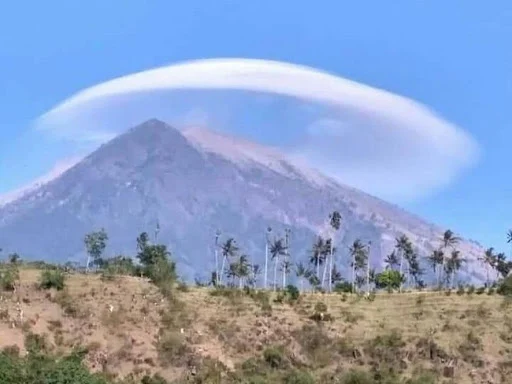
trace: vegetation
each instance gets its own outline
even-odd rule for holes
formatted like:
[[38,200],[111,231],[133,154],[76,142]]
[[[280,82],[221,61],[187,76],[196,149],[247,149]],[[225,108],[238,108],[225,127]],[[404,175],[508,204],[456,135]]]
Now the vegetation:
[[[459,285],[458,273],[466,261],[457,247],[459,240],[451,230],[444,233],[437,248],[425,260],[434,273],[435,290],[426,289],[424,265],[413,243],[404,234],[396,238],[394,251],[386,257],[384,269],[378,270],[371,265],[371,243],[356,238],[343,253],[336,239],[343,222],[338,211],[328,217],[329,236],[316,236],[306,261],[291,254],[291,231],[280,234],[268,227],[266,234],[267,257],[261,270],[231,237],[222,242],[220,231],[216,233],[215,267],[210,280],[193,287],[180,280],[172,255],[165,245],[157,243],[157,230],[153,242],[145,231],[137,237],[135,258],[122,255],[106,258],[108,235],[104,230],[90,233],[83,239],[89,257],[84,270],[75,265],[56,266],[45,263],[26,263],[16,254],[10,254],[0,268],[0,383],[159,384],[181,383],[394,384],[505,382],[512,374],[512,363],[510,359],[512,322],[512,263],[490,247],[481,258],[486,267],[485,286],[479,287]],[[340,272],[340,264],[349,264],[349,280],[344,280]],[[341,263],[341,255],[346,254],[348,263]],[[272,289],[265,289],[270,275]],[[512,242],[512,231],[506,241]]]

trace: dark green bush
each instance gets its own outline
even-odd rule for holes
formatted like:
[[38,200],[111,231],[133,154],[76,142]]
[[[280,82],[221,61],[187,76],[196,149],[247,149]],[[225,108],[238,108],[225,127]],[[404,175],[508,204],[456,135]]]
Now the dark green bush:
[[41,273],[40,281],[40,285],[39,285],[41,289],[49,289],[53,288],[57,290],[63,290],[65,286],[65,276],[63,272],[59,270],[46,270]]

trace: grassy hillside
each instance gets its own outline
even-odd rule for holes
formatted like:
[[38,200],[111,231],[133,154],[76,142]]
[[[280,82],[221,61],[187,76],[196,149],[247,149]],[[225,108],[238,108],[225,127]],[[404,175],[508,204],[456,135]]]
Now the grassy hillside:
[[41,354],[57,358],[81,351],[84,365],[91,371],[102,373],[92,381],[82,380],[83,384],[122,381],[126,383],[291,383],[303,384],[312,383],[416,383],[508,383],[512,374],[512,307],[504,296],[481,291],[444,292],[380,293],[369,298],[348,294],[301,294],[297,297],[294,291],[273,293],[264,291],[186,287],[176,284],[171,291],[160,289],[146,279],[131,276],[66,274],[63,289],[40,287],[42,270],[21,268],[14,292],[5,285],[0,298],[0,347],[4,349],[0,363],[0,384],[2,372],[35,365],[30,356]]

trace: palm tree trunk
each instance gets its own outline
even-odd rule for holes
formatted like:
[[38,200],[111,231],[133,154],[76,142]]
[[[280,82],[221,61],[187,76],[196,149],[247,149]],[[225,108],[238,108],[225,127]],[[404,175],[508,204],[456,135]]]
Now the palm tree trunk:
[[324,261],[325,265],[324,263],[324,268],[322,276],[322,281],[321,285],[323,288],[325,283],[327,270],[328,264],[328,260],[326,260]]
[[268,244],[268,240],[266,241],[265,252],[265,258],[264,277],[264,289],[267,289],[267,283],[268,265],[268,253],[269,249]]
[[329,279],[328,283],[329,291],[330,293],[332,290],[332,277],[333,259],[333,242],[331,239],[330,256],[329,275]]
[[319,259],[317,256],[316,263],[316,268],[317,274],[316,272],[317,278],[320,282],[320,266]]
[[277,285],[277,271],[279,259],[277,255],[274,264],[274,283],[273,288],[275,292]]
[[355,255],[353,255],[352,264],[352,293],[355,293]]
[[219,282],[222,286],[223,280],[224,271],[226,258],[224,255],[223,257],[222,264],[219,278]]
[[215,282],[218,287],[219,283],[219,278],[218,253],[217,246],[217,242],[216,240],[214,256],[215,260],[215,272],[216,276],[215,277]]
[[[404,252],[400,251],[400,262],[399,269],[400,277],[402,276],[403,266],[403,253]],[[402,282],[402,277],[400,280],[399,292],[401,293],[402,291],[402,287],[403,283]]]
[[283,267],[283,273],[282,288],[284,289],[286,285],[286,265],[284,262]]

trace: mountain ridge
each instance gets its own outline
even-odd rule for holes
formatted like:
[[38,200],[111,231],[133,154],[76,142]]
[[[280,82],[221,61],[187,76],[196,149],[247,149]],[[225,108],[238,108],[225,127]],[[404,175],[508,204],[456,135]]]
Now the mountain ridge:
[[[187,276],[204,275],[204,260],[211,261],[213,233],[220,228],[226,234],[234,236],[249,253],[261,260],[264,229],[269,225],[276,228],[293,227],[295,251],[303,260],[313,236],[326,231],[326,217],[331,210],[339,209],[343,217],[340,241],[346,246],[358,236],[379,244],[372,255],[373,263],[381,265],[384,257],[393,246],[395,236],[407,234],[422,252],[431,252],[442,233],[442,229],[398,207],[356,189],[342,185],[315,170],[293,164],[273,149],[210,131],[191,129],[181,132],[154,118],[134,127],[105,144],[59,176],[19,199],[0,208],[0,245],[35,257],[37,244],[41,253],[49,252],[58,259],[83,259],[83,248],[79,242],[85,233],[102,226],[112,233],[109,253],[132,252],[134,248],[134,236],[144,230],[149,231],[158,223],[162,224],[161,237],[177,255],[179,264],[188,271]],[[37,223],[49,222],[53,228],[69,236],[61,250],[42,237],[52,235],[48,228],[38,229]],[[469,241],[463,241],[460,248],[472,261],[484,250]],[[29,247],[16,233],[23,230],[23,225],[28,226],[33,245]],[[476,262],[465,271],[470,278],[483,278]],[[179,218],[180,224],[168,222]],[[188,242],[196,243],[194,248]]]

